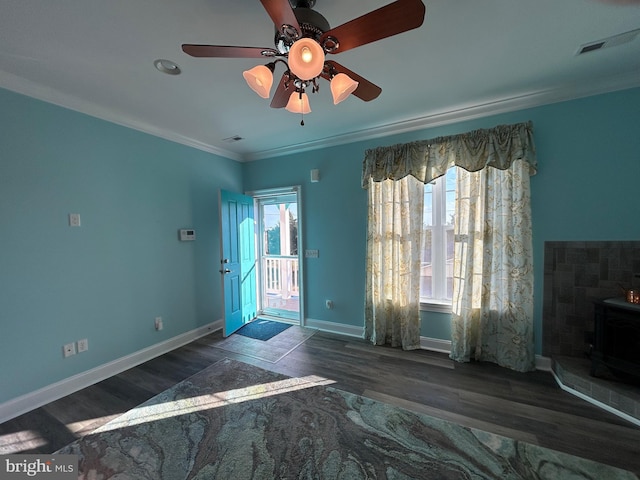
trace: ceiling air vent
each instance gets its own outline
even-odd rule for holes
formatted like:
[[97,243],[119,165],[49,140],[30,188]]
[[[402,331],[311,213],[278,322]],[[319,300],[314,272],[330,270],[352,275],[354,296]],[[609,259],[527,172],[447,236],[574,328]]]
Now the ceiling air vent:
[[597,41],[582,45],[576,54],[579,55],[597,50],[616,46],[630,42],[636,38],[640,33],[640,29],[636,29],[628,32],[616,35]]

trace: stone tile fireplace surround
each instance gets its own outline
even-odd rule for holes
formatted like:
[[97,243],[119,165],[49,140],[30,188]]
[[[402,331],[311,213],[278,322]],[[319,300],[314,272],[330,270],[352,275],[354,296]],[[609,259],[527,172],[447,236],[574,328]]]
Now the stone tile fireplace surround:
[[561,242],[545,242],[544,261],[543,328],[542,354],[547,357],[562,356],[583,357],[588,348],[585,338],[585,331],[593,331],[594,321],[592,298],[623,297],[619,284],[628,288],[634,285],[640,288],[640,279],[635,279],[633,274],[640,273],[640,241],[599,241],[583,242],[571,241]]
[[543,330],[542,354],[552,359],[552,370],[562,387],[640,425],[640,386],[623,384],[610,379],[594,378],[589,375],[590,362],[587,357],[590,342],[586,333],[594,330],[594,311],[592,300],[598,298],[623,297],[620,284],[627,288],[640,286],[640,279],[633,276],[640,273],[640,241],[554,241],[545,243],[544,256]]

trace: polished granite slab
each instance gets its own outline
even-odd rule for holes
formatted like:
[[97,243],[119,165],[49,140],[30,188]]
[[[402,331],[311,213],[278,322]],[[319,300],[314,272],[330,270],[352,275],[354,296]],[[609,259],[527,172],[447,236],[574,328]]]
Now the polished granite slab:
[[89,479],[286,479],[290,478],[339,479],[594,479],[638,479],[634,474],[598,463],[413,412],[331,387],[332,380],[319,377],[290,378],[236,361],[224,359],[57,452],[80,455],[80,478]]

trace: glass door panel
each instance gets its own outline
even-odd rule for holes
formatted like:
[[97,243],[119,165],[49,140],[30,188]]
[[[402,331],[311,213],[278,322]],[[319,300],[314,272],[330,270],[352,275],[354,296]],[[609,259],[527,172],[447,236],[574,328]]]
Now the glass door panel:
[[261,299],[262,312],[267,315],[281,317],[287,319],[298,320],[300,316],[300,305],[298,241],[298,216],[296,196],[291,194],[284,199],[282,195],[274,198],[263,198],[259,200],[260,232]]

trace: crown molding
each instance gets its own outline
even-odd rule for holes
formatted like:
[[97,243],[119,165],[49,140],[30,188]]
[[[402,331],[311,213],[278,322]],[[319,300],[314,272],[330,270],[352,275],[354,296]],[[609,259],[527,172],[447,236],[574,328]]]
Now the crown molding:
[[547,89],[528,92],[520,95],[498,98],[483,103],[468,105],[458,105],[448,110],[430,113],[425,115],[361,130],[354,131],[309,142],[289,145],[284,147],[243,154],[232,152],[128,117],[122,113],[24,79],[0,70],[0,87],[50,103],[177,143],[240,162],[252,161],[300,153],[430,128],[505,113],[627,89],[640,87],[640,77],[635,73],[623,76],[609,77],[597,83],[583,84],[566,84]]
[[129,117],[122,113],[79,98],[0,70],[0,87],[27,96],[68,109],[161,138],[190,147],[240,162],[244,160],[242,155],[210,145],[159,127]]
[[479,104],[458,106],[450,110],[433,113],[420,117],[413,118],[372,128],[285,147],[257,152],[244,156],[245,160],[251,161],[281,156],[378,138],[480,118],[498,114],[505,113],[607,93],[633,88],[640,87],[640,76],[635,73],[623,76],[610,77],[596,84],[567,84],[548,89],[529,92],[521,95],[501,98]]

